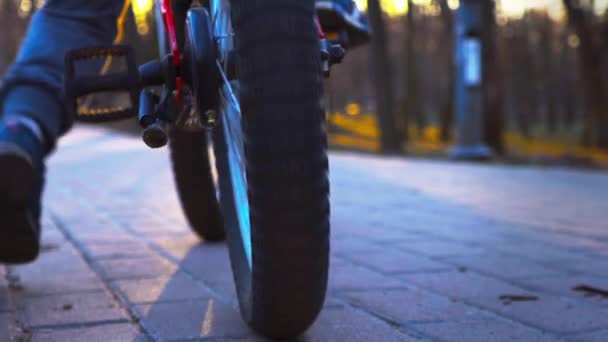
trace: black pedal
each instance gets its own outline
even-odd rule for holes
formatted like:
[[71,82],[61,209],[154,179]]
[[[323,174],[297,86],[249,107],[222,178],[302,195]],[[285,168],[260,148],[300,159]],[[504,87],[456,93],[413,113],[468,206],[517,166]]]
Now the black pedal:
[[159,97],[155,94],[147,90],[143,90],[140,95],[139,103],[140,103],[138,116],[139,118],[139,122],[143,130],[142,134],[142,138],[146,145],[151,148],[160,148],[165,146],[168,141],[168,135],[166,129],[166,125],[157,117],[157,107],[160,101]]
[[[69,112],[78,119],[86,121],[105,121],[121,119],[138,116],[139,96],[141,89],[141,85],[139,73],[132,47],[120,45],[106,47],[95,47],[70,50],[65,57],[65,76],[64,87],[66,104]],[[87,108],[79,103],[84,96],[104,92],[127,92],[131,106],[113,108]],[[109,58],[123,59],[126,71],[110,73],[101,73],[94,75],[77,75],[77,63],[89,60],[105,61]]]
[[336,64],[340,64],[344,58],[346,54],[346,50],[339,44],[334,44],[328,39],[321,39],[320,44],[322,67],[322,71],[325,77],[329,77],[330,73],[331,67]]

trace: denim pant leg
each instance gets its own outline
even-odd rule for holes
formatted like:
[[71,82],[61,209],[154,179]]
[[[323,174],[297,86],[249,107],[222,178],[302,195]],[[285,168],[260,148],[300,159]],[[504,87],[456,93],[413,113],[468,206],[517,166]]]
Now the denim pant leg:
[[67,51],[74,48],[112,44],[116,31],[116,21],[125,0],[47,0],[47,4],[33,16],[31,23],[16,60],[4,80],[0,85],[0,112],[7,115],[18,114],[28,116],[36,120],[52,143],[71,126],[71,119],[66,112],[63,97],[63,89],[64,57]]

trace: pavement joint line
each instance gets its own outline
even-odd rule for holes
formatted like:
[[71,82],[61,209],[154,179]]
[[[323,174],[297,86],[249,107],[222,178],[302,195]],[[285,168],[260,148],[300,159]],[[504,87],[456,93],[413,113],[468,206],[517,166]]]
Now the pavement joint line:
[[[520,321],[515,318],[478,305],[469,301],[468,299],[456,298],[461,302],[482,312],[489,313],[507,320],[533,329],[543,333],[550,333],[554,335],[558,335],[558,332],[552,331],[524,322]],[[384,273],[376,271],[364,265],[359,264],[355,264],[356,266],[381,274],[386,275],[414,289],[424,292],[436,295],[442,298],[449,300],[456,299],[442,293],[406,281],[402,279],[397,278],[393,275],[388,275]],[[389,289],[383,288],[379,289],[375,291],[384,291]],[[371,290],[367,288],[359,291],[364,292]],[[339,289],[343,292],[350,291],[347,289]],[[486,274],[480,272],[476,272],[482,275],[487,276]],[[558,296],[559,298],[570,299],[562,296]],[[354,306],[353,302],[347,302],[349,303]],[[403,287],[396,289],[405,289]]]
[[346,292],[364,293],[368,292],[389,291],[399,291],[416,289],[422,290],[426,290],[423,288],[419,288],[414,284],[404,283],[404,286],[386,287],[370,287],[362,289],[363,288],[348,288],[342,287],[338,289],[331,290],[330,293],[334,294],[338,294],[340,295]]
[[[404,327],[411,328],[411,325],[416,324],[430,324],[443,323],[450,322],[447,320],[438,319],[428,320],[421,320],[399,321],[395,320],[393,317],[375,311],[375,310],[367,308],[362,304],[358,303],[356,300],[352,301],[347,298],[343,297],[345,295],[340,292],[334,299],[340,302],[345,306],[355,308],[379,319],[397,328]],[[345,291],[348,292],[358,292],[356,291]],[[423,336],[426,337],[431,337],[429,336]]]
[[525,322],[519,320],[513,316],[492,310],[493,309],[486,308],[476,304],[467,299],[462,299],[461,301],[466,304],[481,311],[488,313],[509,321],[535,330],[544,334],[550,334],[556,338],[566,333],[555,331],[537,326],[533,324]]
[[[542,292],[540,293],[551,295],[552,293],[547,291],[543,289],[536,289],[536,288],[526,284],[516,282],[519,280],[524,280],[535,276],[518,277],[514,279],[505,277],[498,276],[495,274],[484,271],[468,265],[465,266],[454,263],[448,263],[460,267],[466,267],[467,269],[466,273],[470,273],[480,275],[497,280],[502,281],[514,286],[531,291]],[[583,273],[563,272],[559,272],[559,274],[571,275],[584,275]],[[540,264],[541,267],[545,265]],[[558,270],[552,269],[555,271],[560,271]],[[546,276],[550,276],[550,274]]]
[[79,289],[62,292],[64,291],[61,291],[48,293],[32,294],[34,295],[30,294],[24,297],[29,298],[41,298],[57,296],[61,296],[75,294],[91,294],[103,292],[101,288],[97,288],[99,289]]
[[196,283],[203,287],[204,289],[208,291],[218,299],[228,305],[234,306],[234,303],[226,296],[215,290],[212,286],[202,279],[201,279],[187,269],[183,269],[180,265],[179,260],[165,251],[162,247],[157,244],[153,242],[148,241],[147,243],[151,249],[155,250],[162,257],[163,257],[173,264],[178,267],[178,269]]
[[602,332],[608,330],[608,327],[597,327],[599,328],[595,328],[584,330],[576,331],[564,333],[562,333],[562,336],[567,338],[573,336],[584,333],[589,333]]
[[424,273],[425,274],[430,274],[443,273],[458,270],[453,268],[453,265],[446,264],[445,268],[431,268],[423,269],[408,271],[393,271],[389,272],[380,270],[376,268],[357,261],[347,256],[340,256],[340,259],[344,260],[356,266],[361,267],[373,272],[388,276],[408,275]]
[[[447,299],[450,300],[456,300],[465,304],[479,311],[491,314],[514,323],[516,323],[538,331],[544,333],[549,333],[555,336],[560,335],[561,333],[553,331],[524,322],[520,321],[513,317],[493,310],[479,305],[465,298],[455,298],[429,288],[422,287],[418,285],[407,282],[408,281],[401,280],[415,288]],[[563,299],[570,299],[565,297],[561,296],[554,296]],[[517,284],[511,283],[512,286]],[[486,275],[482,273],[478,274]]]
[[[141,234],[137,232],[128,225],[118,221],[109,215],[106,219],[116,227],[126,232],[139,241],[141,241],[160,256],[177,266],[179,271],[183,273],[196,283],[200,285],[223,303],[234,307],[234,302],[227,297],[217,291],[205,281],[199,278],[187,270],[180,267],[179,260],[166,251],[156,243],[147,239],[141,237]],[[85,199],[79,203],[87,206],[91,210],[97,212],[96,207],[88,200]],[[118,292],[122,294],[121,290],[113,284],[107,284]],[[141,279],[153,279],[158,277],[137,277],[130,280]],[[96,265],[98,270],[101,274],[106,275],[104,270],[100,267]],[[118,279],[105,278],[111,282],[118,280]],[[91,263],[97,263],[93,257]],[[125,297],[125,302],[130,303],[130,301]],[[129,280],[126,277],[125,280]]]
[[[217,291],[205,281],[193,274],[187,269],[183,269],[180,265],[180,261],[169,253],[164,250],[163,247],[152,241],[146,239],[142,239],[147,246],[152,250],[159,254],[158,255],[167,260],[177,267],[179,271],[183,273],[196,283],[202,286],[209,292],[222,302],[229,305],[234,307],[234,303],[227,297]],[[117,223],[118,226],[132,236],[137,237],[137,233],[133,231],[129,226]]]
[[[354,302],[349,301],[341,296],[337,296],[333,298],[339,302],[340,302],[346,307],[348,307],[355,311],[361,312],[365,314],[375,318],[381,321],[390,326],[404,335],[417,338],[432,338],[432,336],[427,335],[417,329],[409,324],[396,321],[392,318],[375,312],[364,307],[364,306]],[[411,336],[412,331],[417,336]],[[407,332],[403,330],[408,328]]]
[[[413,288],[445,298],[449,300],[453,300],[455,299],[473,308],[482,312],[488,313],[509,321],[515,323],[528,327],[543,333],[548,333],[554,336],[570,334],[572,332],[562,333],[553,331],[524,322],[520,321],[516,318],[476,304],[465,298],[455,298],[446,295],[438,291],[420,286],[416,284],[410,283],[401,279],[397,279],[412,287]],[[545,291],[529,290],[532,291],[570,301],[572,301],[571,298],[559,295],[554,295]],[[512,282],[507,283],[526,289],[524,287]],[[481,275],[488,276],[488,275],[482,272],[471,272],[473,273],[477,273]],[[489,276],[492,278],[505,281],[503,279]],[[587,332],[585,331],[578,331],[573,334],[583,332]],[[600,326],[597,330],[606,329],[601,327]]]
[[25,308],[20,305],[18,305],[22,297],[18,295],[18,292],[11,289],[14,286],[20,286],[20,284],[14,282],[19,282],[19,279],[13,274],[14,266],[5,266],[5,277],[8,287],[7,293],[10,301],[10,305],[12,320],[15,326],[13,334],[18,334],[10,337],[19,341],[24,340],[28,340],[31,335],[30,328],[26,325],[25,312],[24,313]]
[[107,320],[87,322],[75,323],[50,324],[42,325],[32,325],[27,327],[28,330],[34,332],[40,331],[57,330],[66,330],[82,328],[87,328],[101,326],[110,325],[125,324],[132,323],[127,319],[116,319],[112,320]]
[[[549,235],[565,235],[569,237],[574,237],[583,238],[591,240],[595,240],[599,239],[608,241],[608,238],[601,236],[596,236],[592,234],[584,234],[569,231],[565,228],[561,229],[554,229],[529,222],[520,222],[516,224],[508,220],[489,216],[478,211],[478,208],[465,203],[451,202],[449,198],[438,197],[435,195],[429,194],[432,198],[440,201],[444,205],[457,206],[471,211],[478,218],[489,220],[487,223],[499,224],[504,223],[509,224],[509,230],[516,230],[524,234],[531,230]],[[435,237],[449,240],[458,241],[442,235],[433,234],[432,232],[425,232],[430,235],[435,235]],[[431,219],[436,220],[436,215],[432,214],[429,215],[423,214]],[[444,203],[448,201],[448,205]]]
[[[192,274],[187,270],[181,268],[178,260],[167,252],[160,246],[157,243],[144,239],[145,244],[160,255],[177,266],[180,271],[186,274],[194,281],[202,285],[211,293],[227,304],[231,305],[235,304],[227,298],[216,291],[204,281]],[[394,328],[406,336],[412,336],[402,330],[403,325],[375,314],[364,309],[364,308],[355,306],[348,302],[341,300],[340,301],[348,307],[355,309],[382,321]],[[112,217],[108,218],[117,226],[131,235],[137,237],[137,232],[132,229],[128,224],[124,224],[120,222],[116,222]],[[421,337],[427,338],[431,337],[424,334],[419,331],[414,332],[419,336],[413,336],[416,338]],[[208,338],[202,339],[198,336],[192,340],[194,341],[209,340],[217,339],[215,338]],[[347,261],[357,266],[361,266],[361,265],[354,263],[350,260]],[[181,341],[188,341],[188,339],[184,340],[178,340]],[[398,287],[398,289],[403,289],[402,287]],[[136,308],[136,315],[138,315],[137,310]],[[408,329],[412,329],[410,326]],[[373,271],[377,273],[374,269]]]
[[93,259],[91,259],[82,251],[83,247],[78,242],[72,233],[58,216],[51,212],[50,217],[56,226],[58,230],[62,232],[67,241],[72,244],[87,264],[100,278],[106,289],[119,304],[122,309],[126,312],[131,321],[130,323],[135,325],[140,329],[137,329],[156,341],[160,341],[159,338],[150,333],[150,328],[146,327],[143,321],[142,322],[135,313],[134,308],[126,298],[120,295],[121,293],[118,288],[114,287],[112,283],[105,277],[103,271],[100,266],[95,263]]
[[197,297],[195,298],[178,299],[166,300],[148,301],[144,301],[132,302],[133,305],[138,306],[152,305],[159,304],[170,304],[187,303],[198,300],[212,299],[216,299],[214,298],[201,297]]
[[[570,269],[566,268],[562,268],[558,265],[546,262],[540,262],[528,256],[524,255],[516,254],[512,252],[504,251],[499,251],[497,254],[511,257],[515,257],[523,260],[529,262],[545,267],[552,270],[561,272],[561,273],[573,276],[577,276],[586,275],[585,273],[581,272],[574,271]],[[586,254],[576,251],[576,255],[577,254],[582,255]],[[570,250],[569,253],[575,252]],[[600,274],[595,274],[598,275]]]
[[188,338],[172,339],[167,340],[167,342],[211,342],[218,341],[216,342],[235,341],[246,341],[248,337],[249,336],[244,336],[242,337],[192,337]]

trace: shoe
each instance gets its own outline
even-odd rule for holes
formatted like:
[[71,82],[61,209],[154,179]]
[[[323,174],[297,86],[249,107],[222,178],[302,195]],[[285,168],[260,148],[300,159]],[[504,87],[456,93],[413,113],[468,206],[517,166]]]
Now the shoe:
[[[315,5],[319,20],[324,31],[327,33],[331,40],[337,40],[346,48],[353,48],[367,43],[371,38],[371,28],[367,17],[359,11],[355,3],[351,0],[317,0]],[[333,35],[338,35],[339,39],[331,39]]]
[[0,263],[18,264],[32,262],[37,258],[40,248],[40,228],[41,198],[44,180],[44,158],[47,151],[41,140],[30,127],[13,119],[5,118],[0,121]]

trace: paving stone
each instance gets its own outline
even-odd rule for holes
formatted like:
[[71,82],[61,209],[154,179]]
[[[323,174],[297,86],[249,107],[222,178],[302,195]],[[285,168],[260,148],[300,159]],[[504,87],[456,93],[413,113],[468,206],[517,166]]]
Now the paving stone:
[[92,342],[123,342],[127,341],[136,342],[152,342],[152,340],[139,332],[137,328],[129,324],[108,324],[104,325],[71,329],[51,330],[53,329],[35,331],[31,339],[32,342],[79,342],[83,341]]
[[2,312],[9,311],[12,309],[11,308],[9,300],[8,293],[6,285],[0,285],[0,313]]
[[42,251],[50,249],[54,249],[66,243],[67,242],[63,233],[56,228],[55,228],[53,224],[49,223],[43,223],[41,233],[41,247]]
[[201,245],[200,239],[192,234],[184,234],[186,235],[174,236],[157,236],[150,239],[149,241],[159,246],[162,250],[170,255],[174,258],[178,260],[184,259],[193,248],[196,248]]
[[568,340],[574,342],[605,342],[607,338],[608,334],[608,329],[603,329],[590,332],[585,332],[580,334],[572,335],[568,335]]
[[123,231],[122,229],[114,227],[112,228],[104,227],[102,223],[98,229],[86,232],[75,233],[74,236],[76,240],[83,244],[95,244],[104,243],[113,244],[120,243],[137,242],[137,239],[131,235]]
[[403,252],[393,249],[382,247],[378,247],[373,249],[359,250],[345,253],[343,256],[353,262],[367,266],[375,270],[386,273],[399,273],[410,272],[408,273],[448,270],[454,268],[453,266],[433,261],[426,257]]
[[13,319],[11,314],[7,313],[0,313],[0,341],[12,341],[12,337],[14,330],[13,328],[12,330],[13,323]]
[[169,233],[191,233],[190,227],[169,222],[164,219],[149,220],[133,219],[124,224],[138,234],[147,235],[151,235]]
[[333,290],[355,290],[374,289],[391,288],[404,287],[403,283],[393,278],[381,274],[351,263],[343,261],[333,262],[330,269],[329,282],[329,288]]
[[348,236],[349,237],[343,238],[333,238],[331,241],[331,252],[335,254],[343,254],[351,252],[359,251],[367,249],[372,248],[376,245],[363,237],[353,237],[352,235]]
[[24,265],[19,265],[14,268],[21,273],[27,273],[33,276],[41,276],[54,277],[64,276],[70,274],[78,274],[89,271],[89,268],[77,251],[70,244],[64,244],[55,248],[42,251],[36,262]]
[[71,273],[59,276],[50,274],[46,271],[40,272],[36,269],[16,269],[14,275],[18,277],[18,282],[19,286],[18,290],[14,290],[20,295],[29,297],[50,295],[65,294],[84,292],[98,292],[104,288],[102,281],[90,270],[86,270],[80,273]]
[[474,298],[470,299],[470,302],[518,321],[523,322],[550,331],[558,333],[572,333],[601,328],[608,326],[608,307],[601,307],[580,301],[574,301],[570,299],[535,293],[529,293],[538,297],[538,300],[532,301],[516,301],[509,304],[505,304],[498,298],[494,297]]
[[582,275],[604,276],[608,275],[608,258],[604,257],[592,257],[581,255],[573,255],[572,257],[556,266],[569,271],[572,272],[578,273]]
[[442,341],[464,341],[468,342],[509,341],[550,342],[564,341],[553,335],[512,322],[498,318],[490,318],[486,319],[468,320],[462,322],[446,322],[427,324],[417,324],[412,327],[425,334]]
[[[367,240],[375,243],[388,244],[405,241],[415,241],[421,238],[410,230],[407,230],[400,221],[388,218],[386,214],[379,219],[370,221],[365,228],[360,229],[359,234]],[[380,209],[381,211],[385,211],[387,209]]]
[[231,267],[227,248],[225,244],[211,243],[203,243],[194,248],[190,249],[187,254],[179,262],[180,267],[205,283],[215,291],[220,294],[226,299],[236,303],[236,290],[234,286],[234,278]]
[[415,337],[407,335],[397,330],[386,322],[372,316],[356,309],[345,307],[343,308],[330,308],[322,312],[320,316],[310,329],[302,336],[301,341],[311,341],[336,342],[341,341],[358,342],[381,341],[420,341]]
[[86,245],[86,253],[95,259],[113,259],[136,258],[153,257],[158,255],[142,242],[124,241],[123,242],[111,243],[91,243]]
[[465,319],[470,316],[477,314],[479,310],[463,303],[455,301],[417,289],[412,289],[385,290],[342,292],[340,296],[359,307],[383,317],[393,322],[403,323],[414,322],[453,321],[457,321]]
[[579,255],[582,256],[581,251],[573,250],[570,246],[562,244],[555,240],[555,234],[543,233],[538,234],[530,232],[507,234],[513,243],[497,245],[496,250],[512,255],[536,261],[537,263],[559,266],[564,263]]
[[434,239],[427,239],[429,240],[410,241],[400,242],[395,246],[405,251],[414,252],[433,257],[460,256],[479,255],[484,253],[485,249],[479,246],[476,246],[454,241],[445,241]]
[[126,259],[104,259],[97,262],[101,267],[107,278],[113,280],[122,279],[152,278],[170,275],[176,272],[177,267],[165,259],[160,257],[150,257],[146,258]]
[[126,320],[127,318],[116,302],[105,292],[77,294],[25,298],[22,304],[23,306],[25,321],[28,326],[46,326],[72,324],[78,324],[94,322],[115,321]]
[[253,334],[242,320],[238,311],[232,307],[213,299],[183,301],[181,302],[159,303],[137,306],[138,314],[145,324],[153,329],[163,340],[222,337],[236,338],[249,336]]
[[211,298],[213,296],[203,286],[197,283],[188,276],[181,272],[177,272],[169,277],[116,281],[115,285],[126,295],[130,302],[140,304],[145,303],[178,301],[182,301],[192,299]]
[[457,271],[452,271],[448,272],[443,272],[399,275],[399,278],[406,282],[414,284],[422,288],[458,299],[478,297],[496,297],[506,294],[524,294],[530,291],[512,285],[500,280],[468,271],[463,272]]
[[484,254],[486,255],[459,257],[447,257],[442,259],[447,263],[468,268],[505,279],[517,279],[544,276],[560,275],[558,271],[531,261],[511,256],[499,254]]

